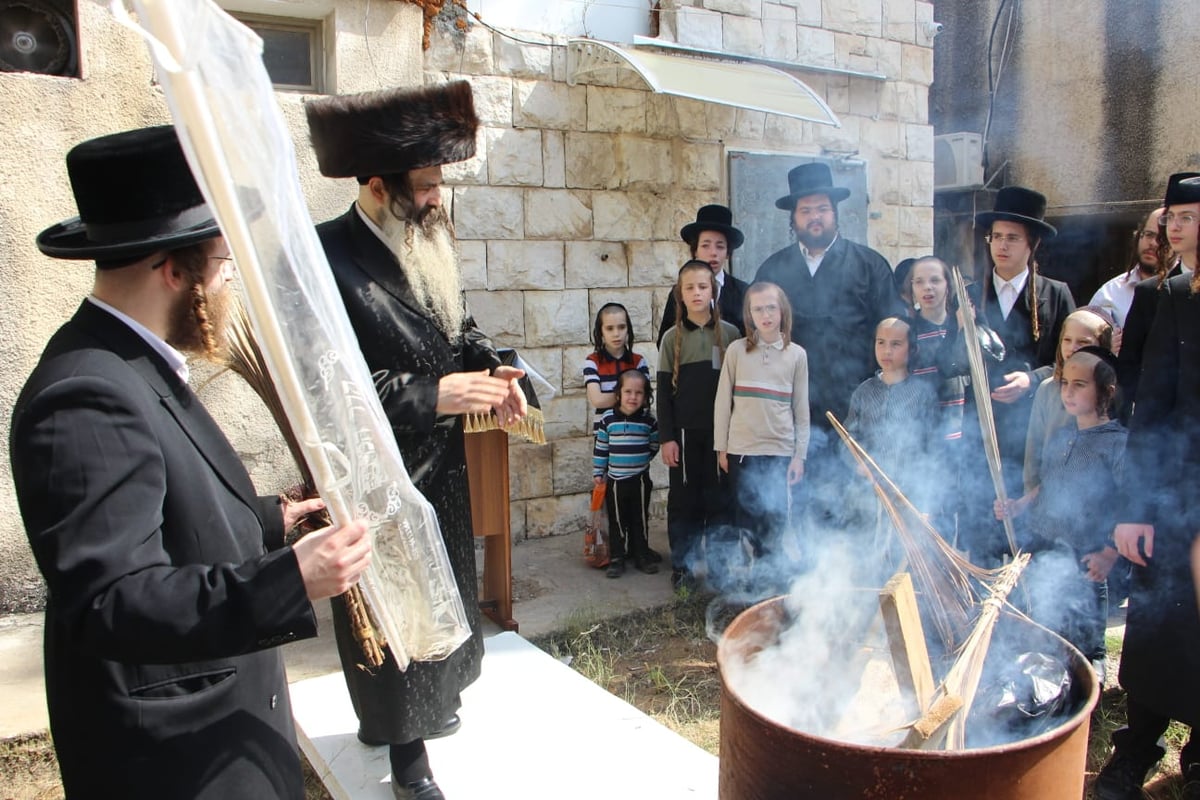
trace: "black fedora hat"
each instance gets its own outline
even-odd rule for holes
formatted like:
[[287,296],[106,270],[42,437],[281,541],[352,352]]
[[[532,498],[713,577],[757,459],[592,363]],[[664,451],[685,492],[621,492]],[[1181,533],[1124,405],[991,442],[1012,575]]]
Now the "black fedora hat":
[[850,189],[834,186],[830,169],[825,163],[813,162],[795,167],[788,172],[789,194],[776,200],[775,207],[786,210],[793,210],[798,199],[809,195],[820,194],[827,195],[832,203],[836,203],[846,199],[850,194]]
[[1165,194],[1163,205],[1167,206],[1194,203],[1200,202],[1200,182],[1193,179],[1200,178],[1200,172],[1179,172],[1170,176]]
[[218,236],[221,232],[196,183],[173,126],[158,126],[113,134],[79,143],[66,155],[67,168],[79,215],[44,229],[35,240],[40,251],[53,258],[124,262],[165,249],[175,249]]
[[690,245],[696,240],[701,232],[709,230],[721,233],[726,237],[730,250],[735,250],[743,244],[744,236],[742,232],[732,225],[732,214],[729,208],[716,204],[702,206],[697,212],[695,221],[684,226],[680,231],[681,238]]
[[1022,223],[1041,232],[1045,236],[1053,236],[1057,234],[1056,228],[1044,221],[1046,206],[1046,197],[1040,193],[1030,189],[1018,186],[1009,186],[999,190],[992,210],[978,213],[975,217],[976,225],[987,228],[996,220]]

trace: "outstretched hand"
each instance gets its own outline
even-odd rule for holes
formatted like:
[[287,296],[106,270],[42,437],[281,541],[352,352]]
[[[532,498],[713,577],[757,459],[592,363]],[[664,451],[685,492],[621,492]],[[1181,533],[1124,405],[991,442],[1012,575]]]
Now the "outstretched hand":
[[493,406],[501,426],[505,426],[524,418],[528,413],[528,402],[518,381],[525,376],[525,371],[511,366],[499,366],[494,369],[492,377],[506,381],[508,385],[507,392],[502,403]]
[[371,562],[372,546],[365,520],[357,520],[338,528],[331,526],[309,533],[292,545],[309,600],[314,602],[344,593],[356,583]]
[[438,397],[436,409],[439,414],[453,415],[469,413],[485,413],[495,407],[504,403],[509,393],[509,383],[506,379],[489,375],[487,369],[476,372],[465,372],[451,373],[441,378],[438,384]]

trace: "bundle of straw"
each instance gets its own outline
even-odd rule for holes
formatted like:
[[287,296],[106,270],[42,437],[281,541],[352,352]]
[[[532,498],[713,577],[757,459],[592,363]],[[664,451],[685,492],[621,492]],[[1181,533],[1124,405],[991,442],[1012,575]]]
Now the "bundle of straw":
[[[316,497],[315,485],[298,440],[285,412],[277,390],[267,370],[260,347],[252,332],[248,316],[242,303],[235,297],[231,310],[228,330],[229,352],[226,365],[228,369],[242,377],[268,408],[287,445],[301,477],[301,486],[281,496],[288,502]],[[353,634],[361,649],[368,669],[378,668],[384,661],[383,648],[387,643],[378,624],[373,620],[360,588],[356,585],[341,596],[349,615]],[[321,511],[298,525],[300,535],[328,526],[331,521],[327,512]]]
[[[956,298],[961,311],[962,331],[967,351],[972,386],[985,452],[995,491],[996,497],[1003,505],[1007,505],[1007,495],[1004,481],[988,379],[978,338],[975,319],[960,270],[956,265],[952,270],[952,276]],[[1018,551],[1012,522],[1007,513],[1002,520],[1010,551],[1015,557]]]

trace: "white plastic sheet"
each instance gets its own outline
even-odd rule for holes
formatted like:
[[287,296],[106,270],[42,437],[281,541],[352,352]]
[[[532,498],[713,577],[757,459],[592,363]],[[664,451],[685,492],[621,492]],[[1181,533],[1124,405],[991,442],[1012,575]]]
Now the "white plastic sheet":
[[410,481],[318,239],[300,187],[294,149],[261,57],[261,39],[207,0],[133,0],[140,22],[134,24],[119,0],[113,0],[113,13],[147,39],[182,143],[201,188],[214,211],[238,264],[247,311],[270,373],[320,492],[336,525],[362,517],[369,521],[376,557],[360,582],[366,599],[402,670],[413,660],[444,659],[469,637],[470,630],[432,507]]

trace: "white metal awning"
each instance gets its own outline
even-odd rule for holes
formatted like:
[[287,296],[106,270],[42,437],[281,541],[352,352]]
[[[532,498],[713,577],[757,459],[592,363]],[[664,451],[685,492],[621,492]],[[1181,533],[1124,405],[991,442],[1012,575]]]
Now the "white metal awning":
[[643,49],[634,49],[586,38],[573,38],[568,41],[568,81],[573,84],[581,76],[599,70],[617,68],[634,71],[656,92],[769,113],[840,127],[840,121],[820,96],[804,83],[785,72],[759,64],[711,60],[666,54]]

